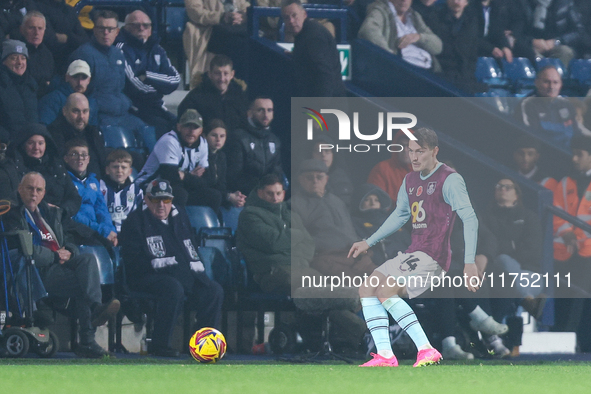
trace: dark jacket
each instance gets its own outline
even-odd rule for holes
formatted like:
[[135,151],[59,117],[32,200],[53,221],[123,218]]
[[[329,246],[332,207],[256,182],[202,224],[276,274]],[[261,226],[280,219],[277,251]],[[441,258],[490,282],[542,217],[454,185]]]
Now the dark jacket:
[[[139,40],[122,28],[115,45],[122,50],[127,61],[125,93],[131,100],[134,106],[141,111],[160,108],[164,105],[163,96],[171,93],[176,90],[180,82],[180,76],[177,70],[172,65],[165,50],[159,44],[160,39],[153,35],[144,43]],[[138,78],[142,75],[147,78],[143,81]]]
[[53,55],[45,43],[42,42],[38,47],[28,43],[26,44],[28,51],[29,57],[27,61],[27,70],[35,80],[38,86],[37,95],[39,98],[46,94],[49,90],[49,84],[55,73],[55,63]]
[[13,161],[6,157],[4,153],[0,153],[0,200],[8,200],[12,202],[10,203],[15,203],[17,200],[16,194],[20,180],[20,179]]
[[492,52],[495,47],[501,49],[505,47],[511,48],[504,31],[509,30],[515,33],[516,27],[521,16],[517,11],[513,1],[501,0],[494,0],[490,2],[489,10],[489,22],[487,35],[485,37],[485,19],[482,5],[480,1],[474,1],[469,4],[467,11],[473,12],[477,20],[478,26],[478,37],[479,41],[478,48],[478,55],[488,57],[492,56]]
[[131,105],[131,101],[123,92],[126,80],[125,69],[126,62],[122,50],[113,45],[109,47],[101,46],[94,38],[91,41],[83,45],[71,54],[69,62],[79,59],[86,61],[89,65],[92,76],[88,89],[97,101],[98,105],[99,115],[116,116],[122,116],[127,114]]
[[518,261],[522,268],[535,272],[540,272],[541,267],[542,249],[542,241],[541,224],[537,215],[533,212],[520,205],[509,208],[501,207],[494,203],[482,220],[496,237],[498,247],[497,254],[506,254]]
[[20,128],[28,122],[37,122],[38,117],[37,102],[37,85],[34,79],[28,70],[21,76],[18,75],[9,70],[4,64],[0,64],[0,134],[5,134],[9,135],[11,140],[15,139],[17,133]]
[[84,139],[88,143],[89,147],[90,161],[88,167],[88,171],[94,173],[100,178],[104,173],[106,165],[106,159],[107,153],[105,149],[105,144],[102,133],[96,126],[89,125],[80,133],[68,122],[60,110],[58,117],[48,128],[55,142],[58,149],[59,158],[65,156],[65,143],[73,139],[78,138]]
[[229,135],[238,128],[244,127],[244,119],[246,119],[247,103],[246,88],[240,84],[234,79],[231,81],[225,94],[222,95],[209,78],[205,73],[201,82],[192,90],[187,95],[179,105],[178,110],[179,119],[187,109],[196,109],[203,118],[205,124],[213,119],[222,119],[226,125]]
[[270,128],[263,129],[256,127],[249,121],[246,128],[237,130],[229,137],[226,147],[228,162],[228,169],[227,174],[228,188],[232,191],[240,190],[243,194],[248,195],[256,186],[261,177],[267,174],[275,173],[282,177],[283,173],[281,163],[281,144],[279,138],[272,132]]
[[206,169],[203,176],[207,183],[207,187],[213,188],[219,191],[222,197],[222,204],[228,208],[230,205],[226,198],[228,193],[226,177],[227,171],[227,162],[225,153],[220,150],[214,153],[209,149],[208,160],[209,165]]
[[[61,113],[62,109],[66,103],[68,98],[74,91],[68,83],[63,78],[53,91],[40,98],[38,103],[39,119],[39,123],[50,125],[56,120]],[[90,125],[98,125],[98,105],[96,100],[92,96],[88,96],[88,90],[85,94],[89,102],[89,107],[90,111],[89,122]]]
[[302,97],[343,97],[347,94],[342,80],[340,58],[336,46],[336,42],[328,30],[317,22],[307,18],[304,22],[302,29],[294,39],[293,57],[295,72],[295,96]]
[[[44,176],[46,183],[46,192],[44,200],[49,203],[58,206],[63,209],[68,217],[72,217],[78,212],[81,202],[81,198],[72,182],[58,153],[58,150],[49,132],[42,126],[38,125],[40,127],[28,127],[20,131],[17,137],[10,146],[8,154],[14,162],[15,167],[20,179],[27,173],[33,171],[39,172]],[[44,156],[40,159],[31,158],[25,154],[24,147],[25,142],[33,135],[41,135],[45,138],[46,144],[46,150]]]

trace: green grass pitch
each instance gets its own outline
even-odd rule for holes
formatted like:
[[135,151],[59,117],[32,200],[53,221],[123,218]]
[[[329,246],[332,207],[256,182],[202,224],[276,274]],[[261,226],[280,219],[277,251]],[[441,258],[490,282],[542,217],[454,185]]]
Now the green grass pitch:
[[591,393],[591,363],[544,362],[514,365],[510,363],[478,362],[467,364],[445,364],[421,368],[412,368],[408,362],[397,368],[364,368],[339,363],[299,364],[226,361],[211,365],[199,364],[190,360],[170,362],[152,359],[87,361],[74,359],[68,360],[41,360],[33,359],[11,360],[2,359],[0,363],[0,385],[3,393],[71,393],[136,393],[147,394],[206,393],[259,394],[320,393],[431,393],[436,394],[491,393],[500,394],[511,393],[560,394]]

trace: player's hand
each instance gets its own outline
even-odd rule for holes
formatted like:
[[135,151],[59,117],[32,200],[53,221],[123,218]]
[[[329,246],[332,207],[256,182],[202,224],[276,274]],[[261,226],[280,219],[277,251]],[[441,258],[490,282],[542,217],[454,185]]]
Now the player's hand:
[[196,166],[191,172],[191,174],[195,176],[200,177],[202,176],[205,170],[205,168],[200,166]]
[[111,231],[109,235],[108,234],[107,239],[113,243],[113,246],[117,246],[118,245],[118,241],[117,234],[116,232]]
[[59,256],[59,263],[62,264],[63,264],[71,258],[71,252],[66,249],[64,248],[66,247],[63,247],[59,249],[58,248],[57,252]]
[[352,258],[357,258],[360,254],[365,253],[369,248],[369,246],[365,240],[363,240],[353,244],[348,254],[347,258],[354,257]]
[[504,54],[502,50],[500,48],[496,47],[492,50],[492,52],[491,53],[494,58],[503,58]]
[[[480,280],[478,269],[475,263],[471,264],[465,264],[464,272],[465,284],[468,290],[472,292],[476,292],[479,288]],[[473,286],[474,283],[479,283],[475,285],[477,286]],[[471,279],[475,277],[477,279]]]

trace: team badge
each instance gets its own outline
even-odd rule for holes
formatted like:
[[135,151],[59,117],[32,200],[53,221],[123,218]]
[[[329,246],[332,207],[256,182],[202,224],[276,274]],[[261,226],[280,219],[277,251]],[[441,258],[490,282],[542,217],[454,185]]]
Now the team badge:
[[251,150],[254,150],[255,148],[255,143],[253,142],[251,142],[250,145]]
[[136,59],[135,64],[139,64],[137,65],[141,64],[141,60],[140,59]]
[[91,182],[90,187],[93,191],[97,191],[98,189],[96,184],[92,183]]
[[559,110],[559,114],[562,119],[566,119],[570,117],[570,112],[568,108],[563,108]]
[[408,194],[411,195],[412,195],[414,191],[414,187],[410,187],[412,188],[409,188],[409,190]]
[[417,189],[416,195],[417,197],[421,196],[423,191],[423,187],[421,186],[420,185]]
[[134,201],[135,200],[135,196],[133,192],[129,191],[127,193],[127,201],[130,203]]
[[153,236],[147,238],[147,243],[150,250],[150,253],[154,256],[158,258],[164,257],[166,255],[166,251],[162,236]]
[[435,191],[437,182],[430,182],[428,185],[427,191],[427,195],[432,195]]
[[117,60],[116,63],[117,65],[121,65],[124,63],[120,60]]
[[185,239],[183,242],[192,259],[197,260],[199,259],[199,257],[190,239]]
[[155,54],[154,58],[156,63],[159,67],[161,63],[161,55],[159,54]]
[[274,142],[269,142],[269,149],[271,154],[274,154],[276,150],[276,146]]
[[162,190],[166,190],[167,185],[166,182],[160,182],[159,187]]

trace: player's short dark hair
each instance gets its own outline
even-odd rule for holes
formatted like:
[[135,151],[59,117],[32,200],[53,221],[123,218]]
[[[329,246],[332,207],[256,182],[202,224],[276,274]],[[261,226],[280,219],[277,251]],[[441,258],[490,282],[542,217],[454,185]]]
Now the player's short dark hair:
[[84,147],[88,149],[86,150],[89,150],[89,146],[86,140],[79,138],[68,140],[65,145],[65,150],[66,154],[73,148],[80,147]]
[[518,139],[514,149],[515,151],[519,149],[530,148],[536,149],[536,151],[540,152],[541,150],[541,143],[537,139],[533,137],[528,135],[524,135]]
[[262,100],[264,99],[273,101],[273,99],[272,98],[268,96],[260,95],[261,96],[257,96],[250,102],[249,109],[252,109],[254,106],[256,101],[258,100]]
[[219,119],[213,119],[206,123],[203,132],[204,135],[208,135],[211,131],[217,128],[222,128],[227,131],[227,128],[223,120]]
[[111,151],[106,158],[106,162],[107,166],[114,162],[122,162],[127,163],[131,165],[133,163],[133,159],[130,153],[123,149],[116,149],[112,151]]
[[438,146],[438,139],[437,135],[433,129],[423,127],[418,129],[414,132],[414,136],[417,138],[416,143],[423,148],[427,148],[431,150]]
[[281,3],[281,8],[283,8],[289,6],[293,4],[297,4],[299,7],[303,8],[302,2],[299,0],[282,0]]
[[220,67],[230,66],[231,69],[233,69],[233,63],[232,59],[228,56],[220,54],[215,56],[214,57],[210,63],[209,70],[212,71],[215,67],[222,68]]
[[283,181],[281,177],[277,174],[275,173],[271,173],[262,177],[259,182],[257,188],[257,190],[263,190],[265,187],[279,183],[283,186]]
[[97,23],[97,22],[99,18],[106,19],[115,19],[118,23],[119,21],[118,14],[115,12],[111,10],[97,10],[93,12],[92,13],[92,19],[93,23]]

